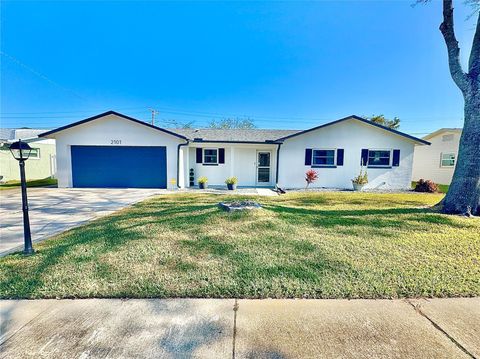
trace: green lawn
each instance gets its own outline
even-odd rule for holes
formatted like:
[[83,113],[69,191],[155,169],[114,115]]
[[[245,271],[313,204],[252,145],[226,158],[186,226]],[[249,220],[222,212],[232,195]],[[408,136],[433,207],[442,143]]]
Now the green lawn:
[[218,209],[216,203],[229,197],[203,194],[181,194],[160,196],[67,232],[35,246],[38,252],[30,257],[14,254],[0,259],[0,298],[135,297],[218,297],[281,298],[285,297],[308,298],[386,298],[426,296],[479,296],[480,289],[480,220],[432,213],[426,208],[443,198],[438,194],[380,194],[347,192],[311,193],[257,198],[265,208],[249,213],[228,214]]
[[[27,181],[27,187],[43,187],[48,186],[57,185],[57,179],[51,178],[47,178],[43,179],[33,180]],[[0,190],[4,190],[14,188],[19,188],[20,186],[20,181],[10,181],[4,184],[0,184]]]

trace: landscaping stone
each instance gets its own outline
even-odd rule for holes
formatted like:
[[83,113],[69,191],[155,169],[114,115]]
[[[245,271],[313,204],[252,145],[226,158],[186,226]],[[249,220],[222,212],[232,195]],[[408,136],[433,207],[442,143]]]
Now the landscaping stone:
[[260,204],[254,201],[247,200],[245,201],[223,202],[220,202],[219,205],[220,208],[228,212],[236,211],[249,210],[259,209],[262,208]]

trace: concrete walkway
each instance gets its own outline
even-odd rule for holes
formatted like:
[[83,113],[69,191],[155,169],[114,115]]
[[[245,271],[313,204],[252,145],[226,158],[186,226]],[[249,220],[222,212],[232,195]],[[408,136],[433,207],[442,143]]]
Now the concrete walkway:
[[[106,215],[149,197],[167,192],[166,190],[154,189],[70,189],[48,188],[28,188],[30,222],[33,241],[38,241],[59,233],[101,216]],[[21,192],[19,188],[0,191],[0,256],[23,248],[23,229]]]
[[480,358],[480,298],[460,298],[456,299],[411,300],[222,300],[215,299],[119,300],[114,299],[1,301],[0,358],[269,358]]

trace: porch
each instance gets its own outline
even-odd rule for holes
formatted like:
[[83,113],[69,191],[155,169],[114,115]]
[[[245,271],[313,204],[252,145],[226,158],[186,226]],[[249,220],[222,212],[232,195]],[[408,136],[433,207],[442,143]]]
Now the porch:
[[225,180],[229,177],[237,177],[238,181],[238,191],[250,188],[272,188],[276,185],[277,151],[277,144],[226,143],[220,142],[216,143],[194,142],[180,149],[179,164],[179,168],[184,172],[180,176],[179,187],[184,188],[193,188],[198,186],[198,179],[205,176],[208,180],[208,184],[211,190],[217,190],[226,189]]

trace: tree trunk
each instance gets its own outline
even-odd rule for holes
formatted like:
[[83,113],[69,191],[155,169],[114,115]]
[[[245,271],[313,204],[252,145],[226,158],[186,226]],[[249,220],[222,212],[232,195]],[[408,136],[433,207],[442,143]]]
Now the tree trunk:
[[464,126],[460,141],[458,156],[456,160],[456,166],[451,185],[446,196],[441,204],[443,213],[454,214],[480,215],[480,93],[478,89],[478,84],[474,81],[470,90],[464,93],[465,102],[464,113]]

